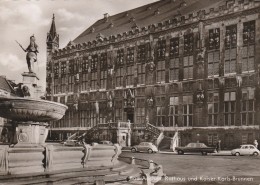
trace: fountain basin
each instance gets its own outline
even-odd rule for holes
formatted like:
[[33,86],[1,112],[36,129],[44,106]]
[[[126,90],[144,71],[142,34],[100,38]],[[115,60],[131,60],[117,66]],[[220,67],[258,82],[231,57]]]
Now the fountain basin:
[[6,98],[8,97],[0,97],[0,117],[6,118],[15,121],[27,121],[44,122],[53,121],[61,119],[64,115],[68,107],[65,105],[58,103],[50,101],[28,98],[12,97]]

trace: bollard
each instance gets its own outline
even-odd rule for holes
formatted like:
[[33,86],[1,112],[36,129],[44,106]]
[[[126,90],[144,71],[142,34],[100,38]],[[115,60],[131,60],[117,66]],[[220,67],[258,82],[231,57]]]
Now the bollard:
[[155,168],[154,163],[151,159],[149,162],[149,168],[150,170],[154,170]]
[[131,160],[131,164],[134,165],[135,165],[135,157],[132,157]]

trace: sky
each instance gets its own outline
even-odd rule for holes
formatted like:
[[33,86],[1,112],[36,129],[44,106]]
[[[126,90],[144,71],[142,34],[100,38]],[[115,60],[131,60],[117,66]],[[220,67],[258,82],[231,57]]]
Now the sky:
[[45,89],[46,67],[46,38],[50,28],[53,14],[55,14],[56,29],[60,37],[60,48],[65,47],[70,40],[74,40],[77,36],[99,19],[102,19],[104,13],[112,15],[150,3],[157,1],[158,0],[0,0],[0,75],[6,76],[8,79],[13,80],[18,84],[23,80],[21,74],[28,71],[26,60],[26,54],[18,45],[15,41],[17,40],[25,49],[29,44],[29,36],[34,35],[39,48],[38,61],[34,67],[34,70],[40,79],[40,85]]

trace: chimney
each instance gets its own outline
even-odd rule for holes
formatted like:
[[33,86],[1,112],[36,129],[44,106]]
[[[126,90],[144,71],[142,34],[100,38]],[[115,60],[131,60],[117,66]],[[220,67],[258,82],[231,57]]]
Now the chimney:
[[110,14],[106,13],[104,15],[104,19],[107,23],[108,19],[109,15]]

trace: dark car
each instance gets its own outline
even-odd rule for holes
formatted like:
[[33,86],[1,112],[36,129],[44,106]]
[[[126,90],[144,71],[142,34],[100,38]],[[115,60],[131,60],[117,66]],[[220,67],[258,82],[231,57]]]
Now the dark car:
[[189,143],[187,146],[183,147],[176,147],[175,149],[179,155],[181,155],[185,153],[201,153],[203,155],[207,155],[208,153],[212,153],[216,152],[216,151],[215,147],[209,147],[207,146],[203,143]]

